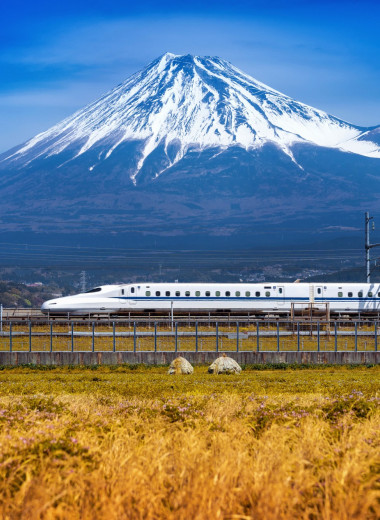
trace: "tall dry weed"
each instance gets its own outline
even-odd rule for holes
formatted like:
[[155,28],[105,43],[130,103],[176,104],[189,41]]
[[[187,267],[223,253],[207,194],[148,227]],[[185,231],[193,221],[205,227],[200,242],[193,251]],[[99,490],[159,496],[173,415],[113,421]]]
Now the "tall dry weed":
[[[0,389],[0,516],[5,519],[24,520],[81,519],[85,520],[164,519],[177,520],[200,519],[379,519],[380,417],[374,372],[369,375],[353,370],[348,374],[338,370],[319,375],[311,370],[298,375],[277,372],[277,377],[250,372],[240,377],[208,376],[199,367],[192,376],[170,378],[162,372],[113,374],[99,369],[95,375],[83,373],[23,376],[20,381],[18,373],[3,373]],[[338,382],[333,391],[320,391],[323,378]],[[308,381],[309,391],[296,392],[301,381]],[[251,393],[259,376],[265,389]],[[155,394],[146,386],[150,376],[153,382]]]

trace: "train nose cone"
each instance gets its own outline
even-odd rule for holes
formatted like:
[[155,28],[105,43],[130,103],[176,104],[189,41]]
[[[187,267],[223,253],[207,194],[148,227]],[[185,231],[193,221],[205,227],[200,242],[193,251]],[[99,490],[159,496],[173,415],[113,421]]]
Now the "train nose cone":
[[44,302],[41,307],[41,312],[43,313],[47,313],[49,310],[50,309],[48,303],[46,302]]
[[41,312],[46,314],[47,313],[52,310],[53,306],[57,304],[52,300],[50,300],[45,302],[44,302],[41,307]]

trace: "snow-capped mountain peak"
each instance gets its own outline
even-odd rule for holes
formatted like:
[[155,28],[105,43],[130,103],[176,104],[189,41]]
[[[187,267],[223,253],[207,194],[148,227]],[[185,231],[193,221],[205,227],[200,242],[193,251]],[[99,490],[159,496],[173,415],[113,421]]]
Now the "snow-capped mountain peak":
[[96,161],[87,165],[91,171],[100,163],[108,160],[121,145],[134,140],[140,143],[136,165],[128,172],[134,182],[146,161],[159,146],[164,148],[169,163],[157,168],[156,176],[182,158],[190,148],[203,150],[209,147],[218,147],[222,149],[237,145],[248,150],[260,147],[269,142],[275,144],[292,158],[292,145],[301,142],[338,149],[374,158],[380,158],[380,145],[361,136],[368,134],[369,129],[353,125],[292,99],[245,74],[228,62],[218,57],[182,56],[166,53],[155,60],[144,69],[133,75],[104,96],[55,126],[31,139],[2,160],[25,164],[62,154],[62,162],[66,163],[84,155],[88,152],[100,148]]

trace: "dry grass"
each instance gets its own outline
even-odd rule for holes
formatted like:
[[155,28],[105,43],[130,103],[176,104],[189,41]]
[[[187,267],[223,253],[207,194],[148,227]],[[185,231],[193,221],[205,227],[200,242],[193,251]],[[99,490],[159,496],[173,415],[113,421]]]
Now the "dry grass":
[[0,517],[4,519],[47,520],[55,519],[110,520],[137,519],[372,519],[379,518],[380,414],[378,409],[380,388],[379,368],[334,368],[276,371],[243,371],[240,376],[211,376],[206,373],[206,368],[198,367],[192,376],[166,376],[166,368],[133,370],[121,367],[115,370],[109,368],[42,371],[18,368],[0,371]]

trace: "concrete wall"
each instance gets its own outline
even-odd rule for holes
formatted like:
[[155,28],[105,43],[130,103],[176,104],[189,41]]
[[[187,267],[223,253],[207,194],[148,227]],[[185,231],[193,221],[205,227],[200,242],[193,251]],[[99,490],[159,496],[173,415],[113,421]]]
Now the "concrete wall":
[[[0,352],[0,365],[20,365],[24,364],[45,365],[99,365],[136,364],[162,365],[168,364],[180,354],[193,364],[209,364],[219,355],[214,352],[184,352],[178,353],[170,352],[63,352]],[[306,364],[378,364],[380,360],[380,352],[258,352],[232,352],[227,354],[241,364],[263,364],[267,363]]]

